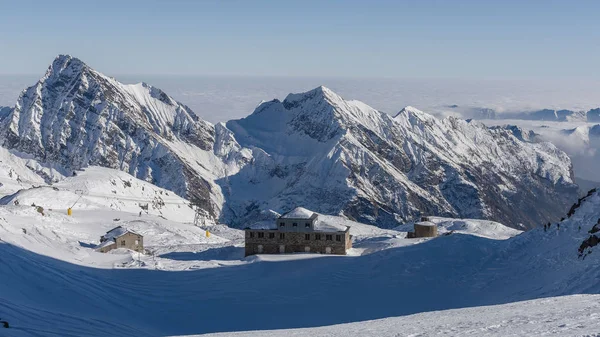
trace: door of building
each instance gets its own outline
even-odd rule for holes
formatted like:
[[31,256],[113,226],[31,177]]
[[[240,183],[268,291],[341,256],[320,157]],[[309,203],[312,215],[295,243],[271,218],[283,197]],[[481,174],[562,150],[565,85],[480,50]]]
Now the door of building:
[[281,254],[285,253],[285,245],[280,245],[279,247],[279,251]]
[[326,247],[326,251],[325,249],[326,254],[331,254],[332,250],[331,251],[331,247]]

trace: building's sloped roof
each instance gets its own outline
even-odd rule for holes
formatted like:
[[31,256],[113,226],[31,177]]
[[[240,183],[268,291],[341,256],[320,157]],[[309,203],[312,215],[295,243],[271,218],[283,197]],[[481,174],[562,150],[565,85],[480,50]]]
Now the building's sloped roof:
[[316,214],[312,211],[309,210],[302,207],[297,207],[292,210],[282,215],[281,218],[288,219],[311,219],[312,216]]
[[94,247],[95,251],[96,250],[115,244],[115,241],[111,240],[108,240],[101,243]]
[[438,226],[434,223],[429,221],[421,221],[423,222],[419,222],[415,223],[416,226],[433,227]]
[[[347,226],[340,224],[325,221],[321,220],[317,220],[314,225],[314,231],[327,232],[342,232],[346,230]],[[257,230],[275,230],[279,229],[277,223],[273,220],[267,220],[261,221],[255,223],[248,227],[248,229]]]
[[344,231],[346,230],[347,226],[342,225],[329,222],[326,222],[322,220],[317,220],[314,226],[315,231],[331,232]]
[[113,241],[117,238],[127,233],[133,233],[131,234],[141,235],[131,230],[120,226],[114,228],[109,231],[104,235],[103,236],[104,239]]

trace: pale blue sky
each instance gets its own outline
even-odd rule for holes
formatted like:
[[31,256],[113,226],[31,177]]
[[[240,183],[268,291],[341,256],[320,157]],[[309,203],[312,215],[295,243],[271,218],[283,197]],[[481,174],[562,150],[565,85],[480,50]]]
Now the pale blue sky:
[[95,68],[109,75],[134,74],[243,75],[291,76],[406,77],[460,77],[483,78],[508,77],[577,78],[600,79],[600,19],[600,1],[466,1],[311,1],[169,1],[145,0],[63,1],[0,0],[0,74],[41,74],[57,54],[66,53],[78,57]]

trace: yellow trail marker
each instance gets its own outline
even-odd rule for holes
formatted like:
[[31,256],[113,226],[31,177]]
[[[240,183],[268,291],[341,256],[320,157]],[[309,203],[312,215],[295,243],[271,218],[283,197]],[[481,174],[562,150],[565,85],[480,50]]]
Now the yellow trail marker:
[[207,229],[206,232],[206,237],[210,237],[210,233]]
[[72,208],[68,208],[67,213],[70,217],[72,214]]

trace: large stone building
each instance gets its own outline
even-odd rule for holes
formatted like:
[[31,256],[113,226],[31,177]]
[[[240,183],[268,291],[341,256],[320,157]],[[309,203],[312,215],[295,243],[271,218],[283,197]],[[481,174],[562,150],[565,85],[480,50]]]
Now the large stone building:
[[347,249],[352,248],[351,237],[349,231],[350,227],[331,224],[319,220],[317,214],[303,208],[298,207],[273,221],[256,224],[245,229],[245,255],[297,253],[299,252],[329,254],[346,255]]
[[105,253],[111,250],[119,248],[124,248],[132,250],[138,252],[143,252],[143,236],[131,230],[125,228],[121,226],[118,226],[109,231],[101,237],[99,245],[95,247],[95,250],[100,252]]

